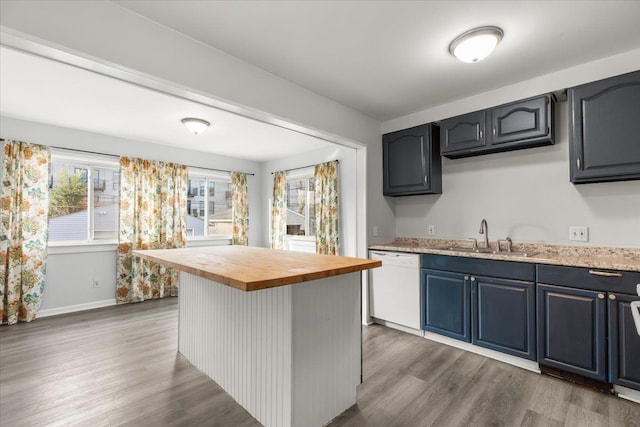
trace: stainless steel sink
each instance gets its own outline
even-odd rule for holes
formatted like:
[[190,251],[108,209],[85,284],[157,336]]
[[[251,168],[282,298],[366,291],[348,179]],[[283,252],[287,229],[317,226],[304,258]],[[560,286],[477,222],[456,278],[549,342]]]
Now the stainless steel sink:
[[525,252],[511,251],[513,252],[502,251],[498,252],[492,249],[488,248],[482,248],[460,247],[442,247],[436,249],[443,250],[460,252],[473,253],[478,253],[491,254],[504,255],[524,257],[530,257],[536,254],[533,252]]

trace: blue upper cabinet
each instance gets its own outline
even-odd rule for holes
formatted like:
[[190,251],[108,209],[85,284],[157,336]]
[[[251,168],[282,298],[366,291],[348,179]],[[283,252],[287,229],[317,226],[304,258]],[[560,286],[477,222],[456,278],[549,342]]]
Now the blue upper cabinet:
[[553,123],[554,99],[552,95],[546,94],[459,116],[443,120],[440,127],[441,139],[441,154],[446,157],[453,158],[465,157],[520,149],[553,144],[554,140]]
[[383,195],[388,196],[396,196],[426,194],[438,194],[442,193],[441,160],[439,149],[439,136],[438,127],[432,123],[383,135]]
[[640,71],[626,74],[594,82],[568,89],[570,154],[571,183],[581,183],[640,179]]
[[444,120],[441,127],[441,153],[446,156],[447,153],[466,152],[473,149],[480,149],[486,146],[485,130],[486,116],[486,111],[478,111],[453,118]]

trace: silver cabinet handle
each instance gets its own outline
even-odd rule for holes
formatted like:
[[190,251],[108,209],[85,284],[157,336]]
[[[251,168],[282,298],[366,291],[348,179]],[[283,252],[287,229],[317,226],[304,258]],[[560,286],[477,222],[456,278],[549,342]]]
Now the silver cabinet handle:
[[475,277],[471,277],[470,279],[472,282],[476,281],[476,278]]
[[605,297],[603,293],[599,293],[598,295],[598,299],[602,299],[601,300],[605,298]]
[[606,277],[622,277],[623,275],[622,273],[616,272],[609,272],[593,270],[589,270],[589,274]]
[[484,131],[480,130],[479,135],[480,138],[484,137],[483,136],[483,132]]
[[609,299],[613,301],[616,300],[616,296],[613,294],[609,294]]

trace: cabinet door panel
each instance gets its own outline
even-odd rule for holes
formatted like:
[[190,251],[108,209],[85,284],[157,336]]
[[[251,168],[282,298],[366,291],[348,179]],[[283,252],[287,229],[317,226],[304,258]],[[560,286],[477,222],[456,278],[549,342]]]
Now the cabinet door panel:
[[548,95],[539,97],[505,105],[490,110],[491,136],[491,144],[493,145],[529,139],[539,138],[547,136],[550,132],[548,120],[550,104]]
[[632,179],[640,179],[640,104],[640,71],[639,71],[579,86],[568,90],[568,100],[570,111],[570,158],[572,182],[590,182]]
[[442,121],[440,131],[441,139],[441,154],[454,153],[461,150],[466,150],[472,148],[483,147],[486,145],[485,124],[485,111],[479,111],[448,119]]
[[615,300],[610,299],[608,303],[609,315],[609,381],[616,384],[640,390],[640,336],[637,331],[632,317],[630,304],[631,302],[640,300],[639,296],[615,294]]
[[537,296],[538,363],[602,381],[606,381],[606,304],[605,299],[599,297],[600,292],[576,289],[547,285],[537,285]]
[[534,283],[502,279],[479,277],[472,278],[472,316],[473,344],[532,360],[536,360],[535,323],[535,306]]
[[433,152],[437,145],[437,136],[435,141],[432,140],[434,130],[433,125],[429,124],[383,135],[383,195],[423,194],[441,193],[441,165],[439,155],[434,156]]
[[422,329],[468,342],[471,342],[470,325],[470,284],[468,278],[462,274],[430,270],[422,270]]

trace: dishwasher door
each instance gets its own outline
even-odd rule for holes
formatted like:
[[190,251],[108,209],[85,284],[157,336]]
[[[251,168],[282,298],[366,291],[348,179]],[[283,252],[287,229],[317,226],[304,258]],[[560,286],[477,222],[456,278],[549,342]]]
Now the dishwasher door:
[[380,251],[370,251],[370,259],[382,260],[382,267],[371,270],[371,276],[369,298],[369,305],[370,315],[374,318],[420,330],[420,255],[416,254]]

